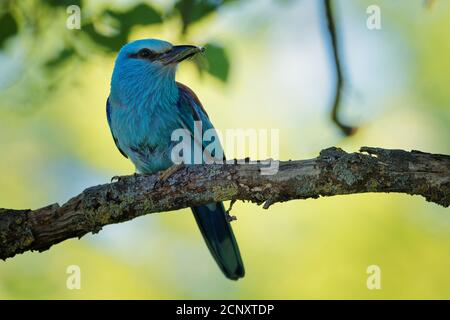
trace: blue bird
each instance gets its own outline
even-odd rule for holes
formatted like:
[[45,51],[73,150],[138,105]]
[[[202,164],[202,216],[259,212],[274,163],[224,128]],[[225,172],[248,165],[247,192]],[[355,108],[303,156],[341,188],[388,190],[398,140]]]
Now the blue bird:
[[[170,168],[174,164],[171,158],[171,150],[175,143],[170,137],[175,129],[185,128],[194,136],[194,121],[200,121],[205,130],[213,127],[200,101],[191,89],[175,80],[176,68],[178,64],[202,51],[199,47],[187,45],[175,46],[168,42],[156,39],[143,39],[126,44],[118,53],[111,81],[111,89],[107,104],[107,117],[113,138],[120,152],[133,162],[138,172],[150,174]],[[227,278],[236,280],[244,276],[245,271],[237,243],[222,203],[213,203],[191,208],[202,235],[214,259]]]

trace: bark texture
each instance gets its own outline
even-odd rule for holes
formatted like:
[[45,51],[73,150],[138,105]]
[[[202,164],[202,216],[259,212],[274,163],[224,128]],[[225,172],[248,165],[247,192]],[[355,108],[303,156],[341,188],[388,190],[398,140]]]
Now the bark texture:
[[267,164],[258,163],[248,164],[203,165],[181,167],[167,178],[162,179],[160,174],[146,176],[142,175],[123,176],[116,182],[92,187],[87,189],[61,206],[57,204],[34,210],[0,209],[0,258],[5,259],[30,250],[45,251],[53,245],[70,238],[81,237],[89,232],[97,233],[106,225],[126,221],[142,215],[179,209],[213,202],[231,200],[245,200],[261,204],[267,209],[273,203],[296,199],[319,198],[317,197],[372,192],[392,192],[423,196],[427,200],[446,207],[450,206],[450,156],[426,153],[418,151],[389,150],[378,148],[364,147],[357,153],[347,153],[340,149],[333,147],[322,151],[317,158],[306,160],[279,162],[279,171],[273,175],[265,175],[261,174]]

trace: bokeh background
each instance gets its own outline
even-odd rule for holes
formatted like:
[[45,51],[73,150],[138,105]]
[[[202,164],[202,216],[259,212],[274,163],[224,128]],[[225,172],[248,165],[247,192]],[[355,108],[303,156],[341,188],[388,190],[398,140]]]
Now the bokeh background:
[[[336,145],[353,152],[364,145],[450,154],[450,2],[445,0],[431,2],[404,0],[337,0],[334,5],[346,81],[341,112],[344,122],[360,126],[355,136],[345,137],[330,120],[330,107],[333,96],[334,77],[326,36],[322,0],[149,1],[3,0],[0,4],[0,208],[37,208],[55,202],[63,203],[89,186],[108,182],[112,176],[132,173],[135,167],[116,150],[105,117],[105,105],[116,51],[127,41],[142,38],[161,38],[177,43],[209,44],[204,58],[179,66],[178,80],[187,84],[198,94],[217,128],[279,128],[281,160],[315,157],[321,149]],[[363,194],[275,204],[267,211],[253,204],[237,203],[232,212],[239,218],[233,225],[246,266],[247,276],[238,282],[228,281],[220,272],[208,252],[189,210],[149,215],[124,223],[105,227],[100,233],[66,241],[42,253],[28,253],[0,262],[0,299],[107,299],[236,299],[354,299],[450,298],[450,212],[421,198],[394,194]],[[382,30],[368,30],[366,9],[372,3],[381,7]],[[81,30],[66,29],[67,6],[80,5],[82,19]],[[81,290],[67,290],[66,267],[77,264],[81,269]],[[381,267],[381,290],[367,290],[367,266],[376,264]]]

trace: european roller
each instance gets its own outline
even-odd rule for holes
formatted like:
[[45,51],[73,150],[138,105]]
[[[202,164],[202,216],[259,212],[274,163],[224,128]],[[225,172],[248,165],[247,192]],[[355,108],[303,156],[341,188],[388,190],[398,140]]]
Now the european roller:
[[[174,45],[165,41],[154,39],[143,39],[126,44],[120,51],[116,59],[111,81],[111,89],[107,104],[107,117],[113,138],[119,151],[133,162],[138,172],[146,174],[152,174],[174,166],[171,156],[171,150],[176,142],[172,141],[172,131],[185,128],[193,136],[196,121],[201,123],[203,128],[214,128],[200,101],[192,90],[175,80],[176,69],[178,64],[202,51],[199,47],[188,45]],[[236,280],[244,276],[244,268],[239,249],[222,203],[212,203],[205,205],[191,208],[196,221],[208,248],[216,262],[227,278]],[[195,141],[204,147],[203,142]]]

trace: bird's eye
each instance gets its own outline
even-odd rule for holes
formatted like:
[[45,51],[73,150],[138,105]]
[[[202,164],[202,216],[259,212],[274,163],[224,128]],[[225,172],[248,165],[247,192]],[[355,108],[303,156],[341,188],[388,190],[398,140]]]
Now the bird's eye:
[[150,50],[146,48],[143,49],[142,49],[138,52],[138,56],[142,58],[146,58],[146,59],[150,58],[154,56],[154,53]]

